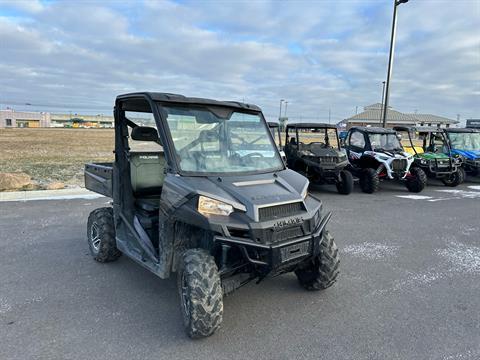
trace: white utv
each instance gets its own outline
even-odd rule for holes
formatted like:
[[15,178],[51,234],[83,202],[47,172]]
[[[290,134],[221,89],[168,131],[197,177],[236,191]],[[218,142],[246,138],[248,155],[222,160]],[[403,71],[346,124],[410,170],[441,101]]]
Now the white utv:
[[395,180],[402,181],[410,192],[418,193],[422,191],[426,185],[427,181],[427,177],[424,171],[418,167],[412,167],[414,160],[414,156],[405,152],[400,142],[396,130],[376,127],[352,127],[348,132],[346,142],[346,149],[350,165],[350,169],[353,174],[359,178],[362,191],[366,193],[373,193],[378,190],[380,181],[385,180]]

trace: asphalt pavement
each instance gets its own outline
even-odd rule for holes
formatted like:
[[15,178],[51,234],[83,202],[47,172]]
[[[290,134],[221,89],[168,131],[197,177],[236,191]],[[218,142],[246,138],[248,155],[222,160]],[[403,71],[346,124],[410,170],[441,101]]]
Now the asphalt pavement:
[[247,285],[224,299],[224,318],[222,328],[210,338],[193,341],[186,336],[183,330],[175,279],[161,280],[125,257],[114,263],[100,264],[92,260],[86,240],[86,223],[89,211],[107,204],[108,198],[14,202],[0,202],[0,359],[357,359],[480,359],[480,183],[478,179],[453,189],[435,182],[420,194],[411,194],[400,184],[382,184],[381,191],[373,195],[362,194],[357,187],[350,196],[337,195],[330,186],[315,192],[334,214],[328,227],[340,248],[341,272],[336,285],[322,292],[305,292],[291,274]]

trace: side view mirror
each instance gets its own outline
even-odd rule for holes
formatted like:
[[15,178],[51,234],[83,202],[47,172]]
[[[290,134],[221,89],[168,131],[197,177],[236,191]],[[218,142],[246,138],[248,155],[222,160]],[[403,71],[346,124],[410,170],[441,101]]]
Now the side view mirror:
[[156,129],[152,127],[140,126],[136,126],[138,127],[133,128],[131,133],[131,137],[133,140],[142,141],[149,141],[158,142],[159,140],[158,133]]

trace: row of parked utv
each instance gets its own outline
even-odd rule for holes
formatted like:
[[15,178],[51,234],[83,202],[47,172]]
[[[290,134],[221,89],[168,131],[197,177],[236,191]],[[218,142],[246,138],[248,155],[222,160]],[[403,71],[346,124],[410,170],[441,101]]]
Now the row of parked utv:
[[[348,194],[353,190],[354,176],[358,178],[361,189],[366,193],[373,193],[378,190],[380,182],[384,180],[402,181],[410,192],[419,193],[426,187],[428,177],[441,180],[446,186],[455,187],[463,182],[467,173],[474,176],[480,174],[480,130],[464,128],[410,127],[381,128],[377,127],[353,127],[339,139],[337,128],[333,125],[321,123],[300,123],[286,125],[286,142],[282,147],[282,137],[278,123],[270,122],[269,127],[281,150],[288,167],[304,175],[314,184],[335,184],[339,194]],[[404,140],[405,146],[401,145]]]
[[[223,298],[249,282],[261,283],[265,278],[293,272],[302,287],[309,291],[323,290],[333,285],[339,272],[338,248],[327,226],[332,214],[324,209],[321,199],[308,191],[310,181],[336,184],[339,192],[345,194],[351,192],[353,184],[352,172],[359,177],[362,189],[367,192],[376,191],[380,179],[402,179],[411,191],[420,191],[425,184],[425,173],[442,176],[447,185],[453,185],[463,180],[463,166],[470,171],[478,170],[479,159],[467,163],[468,152],[454,153],[464,132],[448,133],[449,139],[436,151],[438,137],[429,131],[421,149],[412,145],[415,155],[408,155],[399,143],[396,131],[370,128],[351,128],[346,140],[345,151],[341,149],[336,128],[328,125],[310,124],[288,125],[284,155],[276,145],[260,108],[252,104],[187,97],[175,94],[142,92],[121,95],[116,98],[114,111],[115,125],[115,160],[111,163],[90,163],[85,166],[85,188],[111,198],[111,206],[97,208],[89,214],[87,225],[88,246],[94,259],[101,263],[116,261],[122,253],[164,280],[176,273],[181,312],[187,334],[193,338],[210,336],[219,328],[223,318]],[[471,132],[472,137],[477,141],[480,134]]]

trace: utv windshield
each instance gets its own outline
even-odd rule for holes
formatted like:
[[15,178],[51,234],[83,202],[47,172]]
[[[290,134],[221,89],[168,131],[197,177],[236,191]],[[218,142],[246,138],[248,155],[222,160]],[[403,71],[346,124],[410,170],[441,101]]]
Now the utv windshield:
[[466,150],[480,150],[480,133],[464,133],[450,132],[448,135],[451,142],[451,146],[453,149]]
[[[316,144],[322,148],[328,148],[330,147],[334,148],[339,149],[339,145],[338,140],[336,129],[328,128],[298,128],[298,139],[300,143],[305,145],[310,144]],[[296,129],[291,129],[293,135]]]
[[188,107],[164,107],[167,114],[167,122],[177,155],[177,161],[182,171],[202,174],[259,173],[264,173],[283,169],[283,164],[278,154],[277,148],[271,139],[268,128],[260,115],[237,112],[226,109],[189,108]]
[[370,133],[368,134],[371,146],[373,151],[379,151],[384,150],[388,151],[403,150],[402,146],[399,141],[396,134],[392,133]]

